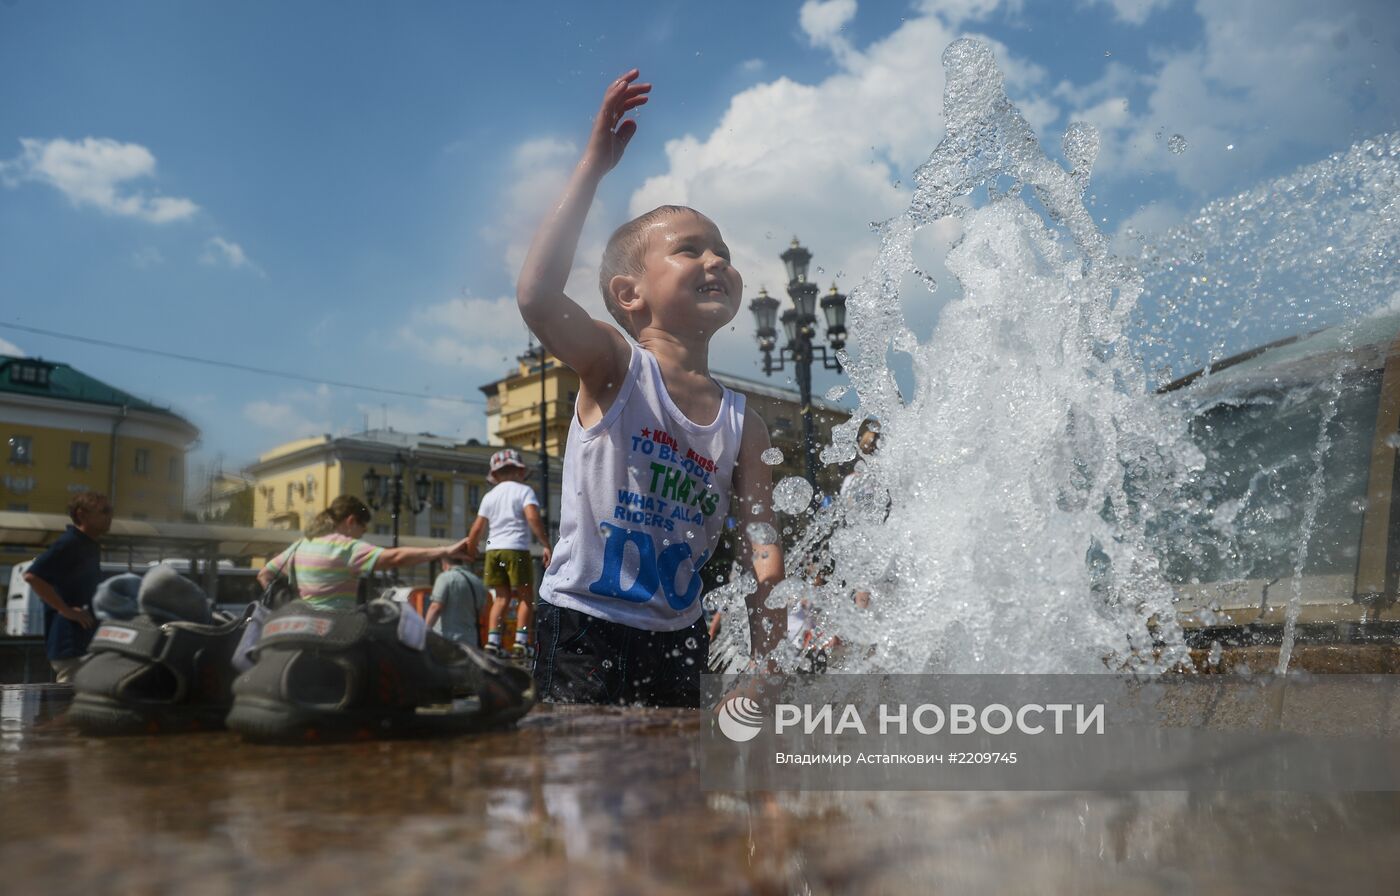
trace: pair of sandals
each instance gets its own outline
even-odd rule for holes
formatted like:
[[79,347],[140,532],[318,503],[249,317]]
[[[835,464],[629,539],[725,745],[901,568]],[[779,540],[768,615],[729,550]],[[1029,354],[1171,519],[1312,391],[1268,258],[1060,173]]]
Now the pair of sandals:
[[172,618],[167,606],[142,584],[136,616],[106,619],[95,634],[85,663],[77,670],[69,719],[88,734],[135,734],[232,728],[251,741],[310,742],[364,738],[464,734],[509,726],[530,710],[534,701],[533,682],[525,671],[432,633],[414,610],[389,600],[376,600],[351,610],[327,610],[299,600],[272,612],[255,603],[237,620],[199,622]]

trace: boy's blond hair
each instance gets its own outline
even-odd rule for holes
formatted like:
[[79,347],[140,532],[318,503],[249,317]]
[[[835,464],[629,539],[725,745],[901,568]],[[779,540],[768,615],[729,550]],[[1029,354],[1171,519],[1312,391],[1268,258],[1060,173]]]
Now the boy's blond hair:
[[608,240],[600,265],[599,284],[607,309],[627,333],[635,338],[636,334],[628,316],[616,303],[610,289],[611,280],[618,275],[638,276],[643,273],[646,247],[645,231],[647,227],[668,216],[685,213],[705,218],[701,213],[687,206],[663,205],[636,217],[616,229]]

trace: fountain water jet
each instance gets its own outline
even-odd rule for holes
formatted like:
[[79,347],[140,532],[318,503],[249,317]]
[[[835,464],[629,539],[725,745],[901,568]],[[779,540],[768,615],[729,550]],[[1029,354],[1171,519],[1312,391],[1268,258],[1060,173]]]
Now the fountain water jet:
[[[1229,446],[1211,442],[1213,406],[1239,402],[1212,392],[1208,380],[1170,397],[1148,389],[1144,362],[1181,364],[1195,344],[1181,333],[1210,333],[1210,356],[1269,331],[1240,321],[1273,321],[1272,302],[1286,294],[1287,323],[1334,323],[1338,307],[1352,317],[1395,295],[1400,269],[1400,137],[1377,138],[1260,188],[1213,204],[1131,262],[1111,255],[1083,200],[1099,144],[1093,127],[1072,123],[1063,138],[1064,167],[1050,158],[1006,93],[990,50],[962,39],[944,53],[946,136],[916,173],[916,190],[905,213],[880,224],[879,257],[848,301],[852,355],[845,360],[860,406],[821,454],[827,464],[851,461],[860,420],[878,419],[883,443],[833,505],[815,512],[788,557],[788,575],[811,577],[810,556],[826,556],[831,568],[814,594],[827,631],[860,648],[847,653],[847,670],[1030,672],[1162,671],[1188,659],[1177,601],[1198,582],[1189,560],[1214,551],[1213,539],[1248,551],[1267,490],[1271,513],[1302,511],[1288,536],[1289,562],[1272,583],[1291,575],[1285,637],[1291,644],[1307,566],[1345,561],[1345,549],[1313,538],[1345,488],[1322,465],[1370,437],[1357,424],[1349,370],[1314,371],[1309,396],[1327,383],[1324,407],[1303,423],[1311,441],[1230,492]],[[910,247],[921,228],[952,220],[962,232],[945,262],[964,292],[944,308],[932,337],[921,343],[904,320],[898,293],[905,273],[918,273]],[[911,356],[915,386],[901,397],[889,364],[891,351]],[[1247,587],[1253,561],[1245,557],[1233,568],[1217,570],[1227,586]],[[736,606],[751,582],[742,579],[709,598],[720,606]],[[1222,286],[1239,289],[1231,319],[1212,312]],[[852,605],[853,589],[874,595],[869,612]],[[1316,242],[1318,261],[1294,258]],[[1325,296],[1299,295],[1298,289],[1327,288]],[[1296,484],[1278,485],[1281,470]]]

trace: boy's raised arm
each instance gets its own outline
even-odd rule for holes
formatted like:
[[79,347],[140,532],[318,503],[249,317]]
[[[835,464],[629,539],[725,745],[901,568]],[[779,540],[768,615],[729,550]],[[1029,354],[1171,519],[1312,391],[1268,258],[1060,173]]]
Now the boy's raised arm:
[[753,524],[767,524],[768,529],[776,533],[772,504],[772,469],[760,456],[771,445],[766,425],[752,408],[746,409],[742,440],[734,473],[735,506],[733,514],[740,524],[741,563],[752,564],[758,589],[747,599],[752,658],[762,664],[786,635],[786,614],[784,610],[767,608],[766,602],[771,589],[785,576],[782,549],[780,543],[763,544],[753,539],[750,528]]
[[517,284],[517,300],[523,319],[548,350],[580,375],[585,389],[597,397],[614,378],[620,361],[625,370],[629,349],[625,338],[612,326],[592,320],[584,309],[563,293],[584,223],[601,179],[617,164],[636,129],[636,122],[623,116],[646,101],[651,84],[637,83],[638,71],[634,68],[608,86],[590,135],[589,141],[561,196],[540,225],[528,253]]

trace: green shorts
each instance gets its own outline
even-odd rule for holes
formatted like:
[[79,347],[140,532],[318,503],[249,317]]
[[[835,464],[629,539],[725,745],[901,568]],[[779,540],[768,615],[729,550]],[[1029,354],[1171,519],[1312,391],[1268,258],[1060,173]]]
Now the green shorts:
[[485,555],[485,564],[483,582],[488,587],[516,586],[533,586],[533,560],[528,550],[488,550]]

